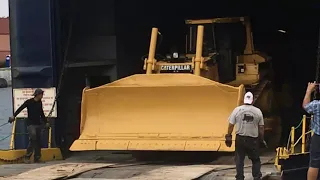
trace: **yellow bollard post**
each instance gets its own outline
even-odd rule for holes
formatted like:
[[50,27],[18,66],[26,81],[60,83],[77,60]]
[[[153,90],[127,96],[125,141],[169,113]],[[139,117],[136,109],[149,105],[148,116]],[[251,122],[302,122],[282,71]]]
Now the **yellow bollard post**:
[[280,152],[280,148],[277,148],[276,151],[276,157],[274,161],[274,164],[279,171],[281,168],[279,168],[279,164]]
[[146,74],[152,74],[152,69],[154,65],[155,55],[157,40],[158,32],[158,28],[152,28],[152,30],[150,42],[149,52],[147,61]]
[[51,138],[52,134],[52,128],[50,127],[48,131],[48,148],[51,148],[51,140],[52,136]]
[[16,147],[14,147],[15,135],[16,123],[16,119],[13,123],[12,129],[12,133],[10,143],[10,150],[12,150]]
[[294,151],[295,137],[295,129],[293,126],[291,129],[291,152],[293,155]]
[[306,115],[304,115],[302,121],[302,148],[301,152],[304,153],[305,153],[305,143],[306,129]]
[[200,76],[200,67],[202,55],[203,47],[203,39],[204,31],[204,27],[203,25],[199,25],[197,31],[197,37],[196,52],[195,63],[194,70],[194,74],[198,76]]

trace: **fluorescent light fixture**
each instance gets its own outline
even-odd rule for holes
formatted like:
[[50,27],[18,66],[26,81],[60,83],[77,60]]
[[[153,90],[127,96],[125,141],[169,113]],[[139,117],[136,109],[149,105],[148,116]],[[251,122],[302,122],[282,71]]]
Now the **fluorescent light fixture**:
[[279,29],[278,32],[285,33],[287,32],[284,30]]

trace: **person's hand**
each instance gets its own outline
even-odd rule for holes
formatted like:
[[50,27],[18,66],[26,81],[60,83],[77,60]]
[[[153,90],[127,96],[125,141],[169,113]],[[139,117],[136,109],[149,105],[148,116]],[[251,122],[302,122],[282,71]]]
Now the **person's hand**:
[[47,123],[46,122],[45,127],[49,129],[50,127],[50,123]]
[[264,148],[268,148],[268,146],[265,140],[261,140],[262,145],[263,143]]
[[11,123],[15,121],[15,117],[11,116],[13,117],[9,117],[8,123]]
[[316,82],[309,82],[307,88],[308,93],[309,92],[313,92],[315,90],[316,86]]
[[230,134],[226,134],[225,137],[225,143],[227,147],[231,147],[232,143],[232,135]]
[[264,143],[265,148],[268,148],[268,146],[265,140],[263,140],[263,145]]

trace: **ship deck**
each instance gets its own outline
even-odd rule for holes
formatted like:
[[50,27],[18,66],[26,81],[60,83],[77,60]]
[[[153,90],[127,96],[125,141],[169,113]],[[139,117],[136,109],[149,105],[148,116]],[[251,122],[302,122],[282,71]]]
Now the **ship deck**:
[[[209,163],[204,164],[171,162],[145,162],[137,161],[129,154],[113,152],[97,151],[99,152],[82,152],[76,153],[71,157],[65,160],[59,161],[53,161],[40,164],[9,164],[1,165],[0,172],[0,179],[7,180],[25,180],[29,179],[38,180],[68,179],[79,180],[132,180],[189,180],[193,179],[202,180],[227,180],[235,179],[235,172],[234,157],[231,155],[225,156],[221,156]],[[267,180],[268,175],[277,173],[273,163],[274,153],[264,153],[261,157],[263,175]],[[246,157],[245,164],[245,173],[246,179],[252,179],[251,172],[251,162]]]

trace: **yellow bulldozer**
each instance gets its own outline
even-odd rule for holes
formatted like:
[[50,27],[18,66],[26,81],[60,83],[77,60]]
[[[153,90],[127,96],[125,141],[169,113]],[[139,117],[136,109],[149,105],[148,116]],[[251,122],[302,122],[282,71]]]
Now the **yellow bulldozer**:
[[277,141],[275,135],[280,133],[280,119],[271,111],[273,103],[272,88],[270,81],[272,73],[268,57],[254,50],[250,22],[246,17],[238,17],[234,18],[220,18],[197,20],[185,20],[188,30],[186,37],[186,53],[172,52],[164,57],[156,56],[157,39],[159,35],[157,27],[152,29],[149,52],[148,56],[144,61],[145,74],[138,74],[123,78],[105,85],[91,89],[85,88],[82,96],[80,138],[74,142],[69,150],[74,151],[99,150],[150,151],[227,152],[234,152],[234,144],[230,147],[226,147],[224,137],[227,131],[228,118],[233,109],[242,103],[243,96],[246,90],[250,90],[255,96],[255,105],[262,109],[265,115],[266,135],[271,132],[273,141]]

